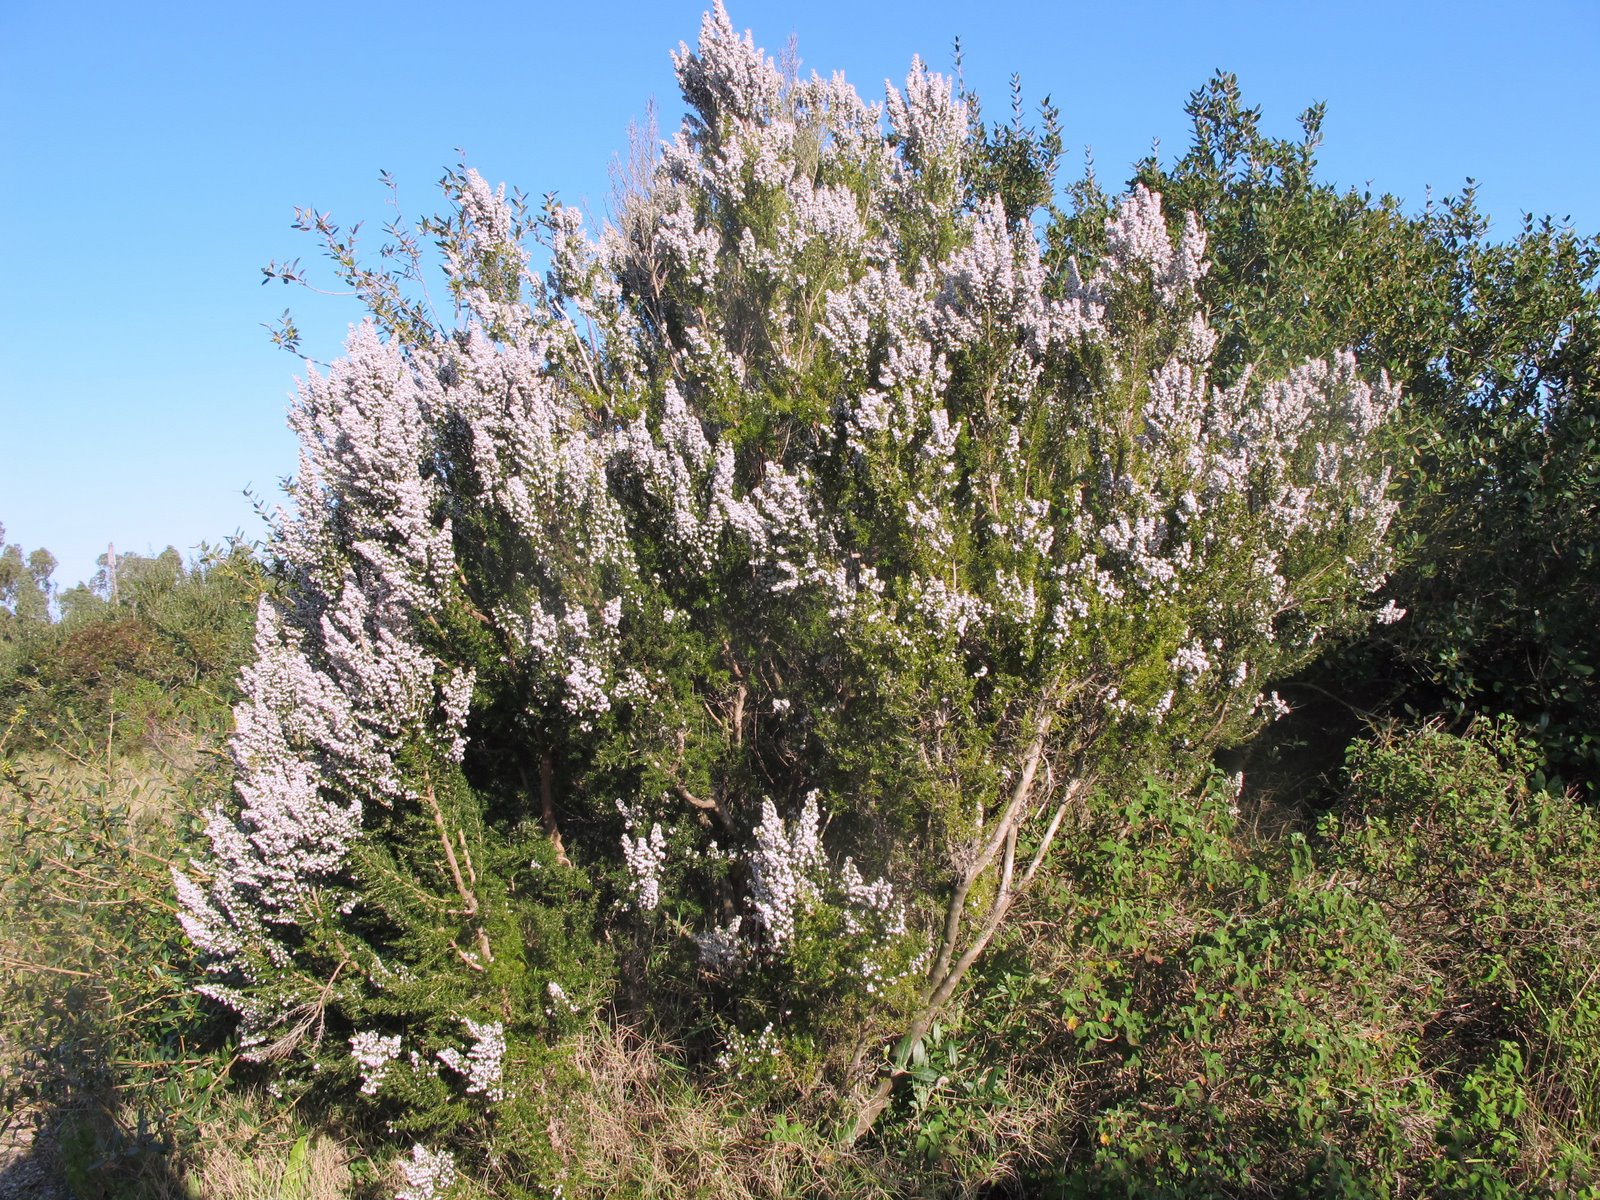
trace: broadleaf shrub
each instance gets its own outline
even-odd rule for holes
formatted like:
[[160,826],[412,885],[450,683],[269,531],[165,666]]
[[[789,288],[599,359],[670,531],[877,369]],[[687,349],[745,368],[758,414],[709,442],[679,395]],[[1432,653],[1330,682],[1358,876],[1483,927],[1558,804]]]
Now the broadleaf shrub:
[[[205,1176],[208,1195],[237,1195],[218,1171],[243,1170],[253,1148],[272,1158],[271,1141],[295,1120],[230,1088],[231,1025],[193,989],[201,970],[171,894],[171,870],[198,848],[197,814],[227,794],[232,782],[223,745],[239,666],[250,650],[251,614],[266,582],[259,561],[243,546],[232,544],[185,564],[176,553],[111,558],[95,585],[53,593],[40,566],[34,595],[0,617],[0,1000],[0,1134],[5,1137],[5,1182],[20,1194],[43,1184],[51,1168],[74,1196],[162,1200],[190,1192],[185,1177]],[[35,551],[29,562],[48,565],[51,556]]]
[[923,1050],[884,1136],[909,1161],[932,1154],[936,1176],[1009,1194],[1076,1196],[1594,1196],[1600,1185],[1593,1056],[1600,1030],[1593,987],[1600,913],[1600,826],[1585,805],[1529,786],[1535,754],[1510,725],[1483,724],[1464,739],[1433,728],[1379,732],[1353,748],[1341,806],[1314,830],[1260,841],[1250,835],[1233,780],[1218,776],[1198,793],[1159,779],[1089,799],[1059,851],[1058,886],[1035,896]]

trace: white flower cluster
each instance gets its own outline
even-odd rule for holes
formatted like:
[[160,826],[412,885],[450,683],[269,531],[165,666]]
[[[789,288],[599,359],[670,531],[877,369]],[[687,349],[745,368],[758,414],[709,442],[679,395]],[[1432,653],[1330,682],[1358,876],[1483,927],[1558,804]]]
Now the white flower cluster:
[[1387,601],[1374,615],[1374,621],[1380,625],[1392,625],[1403,619],[1407,614],[1407,610],[1399,606],[1391,599]]
[[733,1027],[725,1033],[725,1050],[714,1060],[720,1069],[742,1079],[761,1074],[770,1076],[783,1054],[782,1044],[772,1024],[768,1023],[758,1034],[748,1035]]
[[816,876],[826,866],[821,843],[821,821],[817,790],[807,794],[801,812],[791,826],[782,820],[770,798],[763,799],[762,820],[754,833],[754,846],[748,859],[752,903],[772,950],[779,950],[794,937],[796,916],[817,893]]
[[1256,709],[1266,715],[1268,720],[1275,721],[1287,716],[1293,711],[1292,706],[1282,699],[1275,690],[1258,696],[1255,702]]
[[350,1038],[351,1054],[360,1068],[362,1077],[361,1094],[368,1096],[376,1096],[394,1061],[400,1056],[401,1044],[401,1035],[381,1035],[374,1031],[360,1031]]
[[579,1011],[576,1003],[572,1001],[562,986],[556,980],[549,980],[546,986],[548,1002],[545,1008],[545,1016],[554,1018],[558,1013],[569,1014],[575,1014]]
[[1183,232],[1175,246],[1170,238],[1159,194],[1150,192],[1142,183],[1136,185],[1106,225],[1107,245],[1105,270],[1084,290],[1096,299],[1105,303],[1120,284],[1137,286],[1147,281],[1152,285],[1161,304],[1175,309],[1192,301],[1209,265],[1205,260],[1206,238],[1193,214],[1187,215]]
[[748,947],[740,935],[744,919],[740,916],[734,916],[728,923],[694,935],[701,964],[714,974],[729,977],[738,974],[748,962]]
[[[889,950],[907,931],[905,906],[898,901],[890,881],[882,878],[867,884],[852,858],[847,858],[836,873],[829,868],[821,841],[822,818],[818,790],[810,791],[793,822],[784,822],[770,798],[763,801],[761,822],[754,831],[753,844],[745,859],[750,881],[750,901],[766,953],[782,955],[795,939],[797,918],[811,906],[823,901],[837,906],[842,912],[847,934],[870,938],[869,961]],[[738,973],[748,961],[749,949],[740,934],[748,932],[741,917],[695,936],[702,964],[715,973],[730,976]]]
[[927,70],[919,58],[914,56],[902,91],[891,86],[886,88],[886,110],[891,132],[900,150],[892,195],[899,204],[929,212],[947,211],[959,185],[961,159],[970,133],[967,105],[956,98],[953,81]]
[[1223,784],[1225,793],[1228,798],[1228,812],[1231,817],[1237,818],[1241,812],[1239,801],[1243,794],[1245,782],[1243,771],[1231,774],[1224,779]]
[[399,1165],[407,1184],[406,1188],[396,1193],[396,1200],[436,1200],[446,1192],[456,1180],[458,1173],[453,1155],[447,1150],[430,1151],[420,1144],[414,1144],[409,1161],[402,1159]]
[[637,831],[643,819],[638,810],[626,806],[619,800],[616,805],[624,818],[624,832],[621,838],[624,862],[630,876],[629,890],[633,897],[635,907],[642,912],[652,911],[659,905],[661,873],[666,861],[666,839],[660,823],[652,823],[647,835]]
[[866,883],[852,859],[847,857],[841,869],[839,883],[845,903],[845,920],[847,931],[852,934],[869,932],[864,914],[875,913],[881,918],[882,932],[897,936],[906,932],[906,913],[903,905],[897,904],[893,888],[888,880],[881,878],[870,884]]
[[[582,725],[610,710],[614,701],[638,692],[642,683],[618,669],[619,634],[629,598],[614,590],[634,576],[635,566],[624,518],[607,480],[611,441],[581,426],[578,402],[548,370],[545,357],[556,349],[548,344],[505,346],[473,328],[467,337],[432,347],[432,369],[452,382],[446,394],[450,418],[464,423],[470,435],[470,461],[491,513],[517,532],[528,550],[525,568],[490,614],[498,633],[517,650],[534,699],[554,699]],[[574,590],[570,573],[560,570],[579,562],[605,585]]]
[[1211,661],[1204,648],[1197,640],[1186,643],[1173,657],[1171,665],[1185,685],[1191,685],[1211,668]]
[[[243,670],[232,745],[237,804],[214,809],[207,817],[209,888],[201,888],[183,871],[173,872],[186,931],[223,981],[208,986],[207,994],[239,1012],[246,1048],[265,1042],[274,1009],[252,1004],[244,988],[262,982],[291,960],[281,930],[298,923],[315,894],[344,888],[340,876],[368,804],[388,807],[411,797],[395,754],[413,739],[428,742],[457,759],[464,748],[472,678],[421,649],[415,625],[436,611],[454,567],[449,521],[438,518],[439,486],[428,470],[431,435],[425,415],[441,403],[441,386],[368,322],[352,330],[345,358],[326,377],[311,372],[290,414],[301,443],[300,471],[293,485],[295,518],[279,515],[275,542],[297,590],[287,610],[264,598],[258,611],[254,661]],[[346,909],[352,899],[336,895],[332,903]]]
[[448,1048],[438,1052],[438,1057],[444,1065],[465,1078],[467,1094],[482,1096],[491,1101],[503,1100],[505,1095],[502,1083],[506,1046],[503,1023],[478,1023],[469,1018],[462,1019],[473,1042],[465,1055],[455,1048]]

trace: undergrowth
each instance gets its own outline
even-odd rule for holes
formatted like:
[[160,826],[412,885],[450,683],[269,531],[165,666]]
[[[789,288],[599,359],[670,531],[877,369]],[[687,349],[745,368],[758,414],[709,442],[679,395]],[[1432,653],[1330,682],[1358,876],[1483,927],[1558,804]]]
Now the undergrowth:
[[[1032,1195],[1075,1196],[1600,1196],[1600,991],[1600,823],[1585,805],[1529,787],[1529,750],[1504,728],[1486,724],[1463,740],[1433,728],[1381,732],[1351,748],[1344,800],[1312,832],[1253,838],[1232,781],[1217,778],[1196,793],[1161,781],[1086,799],[1059,853],[1058,887],[1037,897],[960,1006],[916,1044],[899,1048],[896,1098],[873,1140],[852,1147],[804,1095],[761,1102],[644,1032],[604,1018],[564,1030],[542,1060],[511,1069],[518,1086],[488,1137],[487,1167],[453,1196],[671,1197]],[[57,1174],[80,1197],[386,1196],[403,1184],[382,1133],[329,1113],[292,1113],[246,1082],[195,983],[195,968],[175,918],[167,871],[193,833],[187,821],[225,776],[209,764],[176,779],[149,761],[81,741],[7,757],[0,798],[1,1022],[7,1119],[48,1125]]]

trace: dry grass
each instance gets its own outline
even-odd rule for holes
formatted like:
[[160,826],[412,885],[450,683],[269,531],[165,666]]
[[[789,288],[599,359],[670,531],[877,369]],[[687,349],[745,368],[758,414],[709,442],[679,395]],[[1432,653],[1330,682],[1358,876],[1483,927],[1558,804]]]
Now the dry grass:
[[672,1050],[630,1030],[597,1025],[577,1041],[574,1063],[585,1081],[570,1097],[566,1112],[550,1124],[551,1141],[586,1182],[581,1191],[568,1186],[567,1196],[700,1197],[710,1200],[761,1200],[792,1196],[891,1197],[917,1194],[884,1160],[869,1151],[845,1148],[792,1126],[776,1131],[771,1113],[741,1111],[733,1094],[693,1085],[671,1066]]
[[207,1143],[183,1178],[185,1200],[344,1200],[353,1184],[347,1155],[339,1143],[325,1136],[300,1133],[298,1137],[265,1133],[241,1142],[222,1135]]
[[51,1123],[40,1131],[22,1126],[0,1141],[0,1197],[4,1200],[215,1200],[348,1200],[353,1182],[347,1153],[335,1139],[291,1125],[281,1116],[274,1117],[256,1104],[237,1106],[228,1120],[216,1122],[193,1151],[177,1159],[154,1144],[142,1147],[129,1138],[137,1119],[128,1111],[89,1106],[54,1114]]

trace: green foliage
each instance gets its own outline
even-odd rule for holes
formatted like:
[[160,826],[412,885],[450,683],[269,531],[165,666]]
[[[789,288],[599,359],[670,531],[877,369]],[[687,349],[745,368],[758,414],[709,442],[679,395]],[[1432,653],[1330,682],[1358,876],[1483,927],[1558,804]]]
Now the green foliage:
[[217,1111],[228,1060],[212,1013],[193,989],[197,971],[171,899],[170,863],[182,855],[182,838],[194,791],[213,795],[223,783],[215,769],[178,781],[102,747],[80,741],[61,745],[59,755],[0,756],[0,1053],[6,1064],[0,1105],[19,1118],[62,1123],[64,1163],[75,1193],[86,1197],[118,1194],[108,1189],[119,1173],[146,1156],[162,1157],[181,1141],[192,1141]]
[[1535,739],[1550,786],[1575,785],[1593,799],[1600,795],[1600,666],[1600,597],[1593,583],[1600,565],[1600,385],[1593,367],[1600,307],[1591,293],[1564,353],[1589,358],[1570,382],[1553,383],[1545,402],[1527,410],[1510,401],[1472,412],[1444,437],[1420,505],[1431,521],[1415,563],[1401,584],[1416,613],[1415,623],[1401,630],[1400,649],[1417,664],[1453,714],[1510,714]]
[[[1035,916],[1058,933],[1020,944],[986,976],[968,1007],[978,1071],[1003,1071],[1006,1092],[1022,1096],[1071,1093],[1071,1106],[1013,1164],[1051,1194],[1155,1196],[1241,1194],[1318,1194],[1333,1173],[1352,1169],[1370,1177],[1399,1170],[1409,1146],[1408,1124],[1428,1100],[1407,1083],[1417,1068],[1415,1052],[1398,1033],[1400,1013],[1416,1005],[1397,940],[1374,903],[1343,889],[1330,889],[1305,839],[1249,851],[1237,838],[1230,785],[1218,780],[1199,799],[1154,781],[1122,798],[1102,796],[1089,806],[1066,882]],[[969,1118],[965,1135],[981,1147],[980,1123]]]
[[254,606],[265,580],[249,552],[235,546],[186,567],[172,550],[154,559],[120,558],[115,603],[104,570],[94,589],[74,588],[60,596],[61,620],[0,613],[0,643],[8,656],[0,682],[0,1070],[0,1104],[15,1121],[39,1124],[75,1196],[152,1196],[182,1195],[172,1152],[192,1148],[238,1105],[225,1086],[230,1069],[225,1036],[210,1005],[193,990],[200,973],[177,917],[169,869],[187,860],[199,811],[226,793],[231,781],[220,751],[239,666],[248,651]]
[[1548,1141],[1571,1162],[1547,1164],[1548,1169],[1595,1171],[1600,1112],[1600,1000],[1595,965],[1600,959],[1600,822],[1593,810],[1557,794],[1529,788],[1537,751],[1508,725],[1484,726],[1465,741],[1428,728],[1407,739],[1388,737],[1358,746],[1350,759],[1351,797],[1361,814],[1357,824],[1327,823],[1339,865],[1375,882],[1381,902],[1406,934],[1414,963],[1437,978],[1440,993],[1427,1056],[1460,1081],[1456,1110],[1440,1135],[1455,1151],[1444,1177],[1465,1179],[1463,1195],[1488,1184],[1464,1172],[1472,1158],[1489,1157],[1508,1178]]
[[[69,729],[73,736],[112,737],[119,752],[191,753],[196,738],[219,736],[227,727],[237,674],[248,655],[256,602],[267,582],[258,559],[244,546],[235,542],[219,549],[205,548],[188,567],[172,548],[153,558],[125,554],[116,560],[118,582],[114,602],[105,563],[92,586],[78,585],[59,594],[60,620],[0,626],[0,719],[11,728],[11,748],[47,750]],[[8,640],[6,628],[19,634]]]
[[38,549],[26,555],[19,544],[6,545],[4,525],[0,525],[0,689],[8,684],[26,660],[49,623],[50,577],[57,563],[47,550]]
[[[974,133],[969,159],[964,171],[973,205],[998,195],[1011,222],[1030,221],[1032,214],[1052,203],[1055,179],[1063,147],[1059,110],[1046,97],[1039,105],[1040,128],[1025,125],[1021,77],[1014,74],[1011,80],[1011,120],[1006,124],[983,125],[980,96],[963,89],[961,95],[967,104]],[[958,38],[955,48],[958,83],[961,69],[961,46]]]
[[24,627],[46,623],[49,619],[50,579],[56,565],[54,557],[44,549],[37,549],[25,556],[19,544],[4,545],[4,526],[0,524],[0,629],[8,636],[14,636]]
[[1430,729],[1377,736],[1352,754],[1347,806],[1315,835],[1254,844],[1235,816],[1232,782],[1215,780],[1199,798],[1161,782],[1092,800],[1063,849],[1063,883],[1036,900],[1017,932],[986,967],[960,1010],[905,1057],[910,1086],[885,1137],[947,1178],[1023,1181],[1027,1194],[1154,1197],[1207,1196],[1594,1195],[1600,1136],[1594,1086],[1600,1019],[1593,964],[1600,960],[1600,824],[1583,806],[1527,786],[1531,750],[1504,727],[1487,728],[1467,741]]
[[[1141,162],[1135,177],[1166,197],[1169,214],[1194,210],[1210,233],[1213,267],[1202,288],[1223,341],[1218,357],[1222,378],[1245,363],[1278,364],[1348,346],[1366,363],[1383,366],[1406,391],[1411,451],[1399,521],[1402,567],[1386,590],[1408,617],[1329,660],[1295,699],[1313,703],[1317,688],[1389,713],[1510,714],[1536,739],[1551,784],[1600,788],[1600,683],[1593,631],[1600,623],[1600,600],[1592,582],[1600,556],[1600,286],[1600,240],[1530,215],[1509,239],[1494,240],[1471,187],[1409,215],[1394,197],[1337,189],[1315,177],[1323,114],[1320,104],[1302,114],[1300,140],[1268,137],[1232,75],[1220,74],[1191,96],[1192,145],[1175,163]],[[1103,217],[1111,201],[1090,175],[1069,190],[1070,208],[1056,215],[1049,232],[1052,256],[1093,262],[1101,250]],[[1312,722],[1338,720],[1321,710]],[[1336,755],[1338,737],[1322,739]]]
[[[1213,266],[1202,289],[1223,340],[1218,356],[1225,377],[1248,363],[1279,366],[1347,346],[1364,362],[1383,367],[1410,390],[1442,349],[1438,336],[1448,315],[1448,257],[1428,234],[1427,224],[1404,216],[1395,198],[1339,190],[1316,179],[1316,153],[1321,141],[1322,106],[1313,106],[1301,115],[1302,137],[1296,142],[1262,134],[1259,110],[1245,107],[1235,77],[1221,73],[1192,95],[1186,110],[1194,126],[1191,146],[1171,167],[1150,158],[1136,165],[1134,177],[1165,196],[1171,213],[1195,212],[1209,233]],[[1058,214],[1048,234],[1053,254],[1092,262],[1102,249],[1101,224],[1109,199],[1090,175],[1070,190],[1071,209]]]

